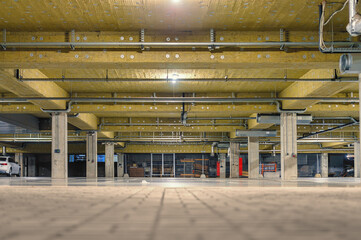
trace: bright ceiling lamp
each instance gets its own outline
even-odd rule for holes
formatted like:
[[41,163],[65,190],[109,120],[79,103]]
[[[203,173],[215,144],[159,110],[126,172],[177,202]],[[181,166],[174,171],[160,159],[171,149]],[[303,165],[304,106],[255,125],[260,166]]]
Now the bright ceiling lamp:
[[174,85],[177,81],[179,77],[178,74],[173,74],[172,77],[172,82]]
[[179,3],[181,1],[179,0],[172,0],[173,3]]

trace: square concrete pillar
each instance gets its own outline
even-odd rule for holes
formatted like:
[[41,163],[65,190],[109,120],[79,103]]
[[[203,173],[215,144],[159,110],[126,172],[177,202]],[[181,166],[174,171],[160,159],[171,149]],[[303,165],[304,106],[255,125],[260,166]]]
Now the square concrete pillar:
[[296,113],[281,113],[281,123],[280,127],[281,139],[281,174],[282,180],[288,180],[297,179],[298,175],[297,162],[297,117]]
[[[359,127],[359,140],[357,146],[358,144],[358,150],[357,152],[359,157],[358,158],[359,162],[361,157],[360,158],[361,151],[360,146],[361,146],[360,142],[361,134],[361,127]],[[359,74],[359,93],[361,93],[361,74]],[[360,103],[359,106],[359,119],[361,119],[361,105]],[[359,94],[359,99],[361,104],[361,95],[361,94]],[[360,167],[357,171],[361,171]],[[360,175],[357,177],[361,177]],[[356,154],[356,151],[355,152]]]
[[239,143],[235,142],[231,142],[230,145],[229,158],[230,156],[230,178],[239,178],[239,156],[240,152],[239,147]]
[[23,177],[24,176],[23,172],[24,174],[24,166],[23,153],[15,153],[15,162],[19,164],[20,168],[20,177]]
[[114,176],[114,143],[112,142],[109,142],[105,143],[105,177],[109,178],[113,178]]
[[27,176],[30,177],[36,177],[36,158],[33,156],[28,156],[27,159]]
[[354,145],[354,177],[359,178],[361,177],[361,169],[360,152],[360,144],[359,142],[355,142]]
[[258,179],[259,177],[259,138],[257,137],[248,137],[248,178],[253,179]]
[[87,133],[86,144],[86,177],[89,178],[97,178],[97,132],[89,132]]
[[218,160],[220,163],[220,177],[221,179],[225,179],[226,177],[226,155],[225,153],[222,153],[218,154]]
[[328,153],[322,153],[321,156],[321,177],[323,178],[327,178],[328,176]]
[[63,112],[59,113],[52,113],[52,142],[51,165],[51,174],[52,178],[57,179],[66,179],[68,176],[68,141],[67,137],[68,132],[67,127],[67,113]]
[[124,153],[119,153],[118,156],[118,163],[117,176],[119,177],[123,177],[124,175],[125,163],[124,159],[125,161],[125,157]]

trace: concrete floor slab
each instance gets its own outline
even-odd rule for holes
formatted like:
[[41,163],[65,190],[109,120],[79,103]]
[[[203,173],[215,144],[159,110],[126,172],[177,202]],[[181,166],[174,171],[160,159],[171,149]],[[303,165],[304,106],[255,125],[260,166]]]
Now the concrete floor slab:
[[65,181],[54,181],[48,178],[0,178],[0,202],[3,207],[3,216],[0,220],[0,239],[38,239],[143,239],[147,240],[160,239],[307,239],[358,239],[361,233],[360,223],[361,209],[361,179],[348,178],[338,179],[299,179],[294,181],[231,179],[222,180],[216,179],[118,179],[112,180],[106,179],[88,180],[84,178],[69,179]]

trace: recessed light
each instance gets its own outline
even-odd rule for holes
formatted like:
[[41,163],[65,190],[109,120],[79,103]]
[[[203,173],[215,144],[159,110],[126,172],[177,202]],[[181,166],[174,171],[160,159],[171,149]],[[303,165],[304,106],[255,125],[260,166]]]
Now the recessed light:
[[172,78],[172,82],[174,85],[177,81],[179,77],[178,74],[173,74]]

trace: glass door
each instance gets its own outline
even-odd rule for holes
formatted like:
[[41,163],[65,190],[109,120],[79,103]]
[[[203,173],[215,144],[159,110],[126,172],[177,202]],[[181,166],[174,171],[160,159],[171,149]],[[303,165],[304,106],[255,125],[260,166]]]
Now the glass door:
[[154,177],[175,177],[175,154],[151,154],[151,176]]

